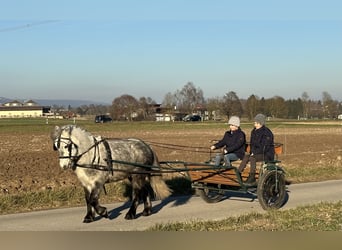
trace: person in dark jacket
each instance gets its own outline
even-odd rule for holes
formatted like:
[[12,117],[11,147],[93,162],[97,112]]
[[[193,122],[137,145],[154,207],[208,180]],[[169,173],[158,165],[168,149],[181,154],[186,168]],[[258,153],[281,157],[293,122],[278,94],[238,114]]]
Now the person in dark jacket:
[[261,114],[257,114],[254,119],[254,128],[251,132],[250,145],[250,151],[244,157],[239,167],[239,173],[241,174],[245,168],[248,162],[250,162],[250,173],[245,183],[251,184],[255,182],[256,162],[261,161],[265,162],[274,160],[274,138],[273,134],[271,130],[265,126],[266,119],[265,115]]
[[[240,118],[236,116],[232,116],[228,122],[230,130],[226,131],[222,139],[215,144],[210,147],[211,150],[219,149],[220,148],[224,148],[223,153],[224,158],[226,166],[231,166],[231,161],[242,159],[244,157],[245,151],[246,137],[244,132],[240,128]],[[215,165],[219,166],[222,158],[222,154],[216,154]]]

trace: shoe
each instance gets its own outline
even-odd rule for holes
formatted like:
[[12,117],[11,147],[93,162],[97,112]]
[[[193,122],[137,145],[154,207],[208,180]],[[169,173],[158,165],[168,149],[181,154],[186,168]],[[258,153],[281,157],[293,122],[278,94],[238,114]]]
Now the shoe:
[[246,181],[244,182],[247,184],[254,184],[256,182],[255,175],[256,174],[249,174],[249,175]]

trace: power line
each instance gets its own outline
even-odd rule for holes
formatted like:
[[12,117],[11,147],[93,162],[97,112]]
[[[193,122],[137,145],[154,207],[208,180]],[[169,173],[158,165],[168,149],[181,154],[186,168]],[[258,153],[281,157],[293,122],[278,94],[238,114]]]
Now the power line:
[[46,20],[42,21],[29,23],[22,25],[15,26],[6,28],[0,28],[0,32],[9,32],[24,29],[30,28],[34,26],[42,25],[52,23],[59,22],[59,20]]

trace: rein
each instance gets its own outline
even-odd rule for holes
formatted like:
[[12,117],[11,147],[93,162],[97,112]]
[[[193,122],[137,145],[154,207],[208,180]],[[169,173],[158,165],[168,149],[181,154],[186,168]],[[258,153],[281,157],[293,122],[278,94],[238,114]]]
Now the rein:
[[[113,163],[138,167],[142,168],[143,170],[136,171],[132,171],[116,168],[112,168],[112,171],[122,172],[132,174],[140,174],[159,175],[169,173],[175,173],[192,171],[207,170],[213,170],[213,166],[219,172],[234,168],[236,167],[216,167],[210,164],[204,163],[195,163],[198,167],[193,168],[187,166],[193,164],[189,162],[177,161],[167,161],[159,162],[163,165],[167,165],[168,167],[148,165],[137,163],[123,161],[117,160],[112,160]],[[78,165],[78,167],[95,169],[101,171],[109,171],[106,166],[95,164],[88,164],[84,165]],[[175,168],[171,165],[183,165],[183,168]],[[199,168],[198,165],[203,165]]]
[[[93,136],[94,143],[88,149],[81,153],[74,156],[71,155],[72,151],[72,145],[78,149],[78,145],[73,142],[71,138],[63,137],[58,137],[58,146],[59,148],[61,139],[69,141],[67,145],[69,148],[69,156],[59,156],[60,159],[69,159],[73,161],[72,169],[74,170],[78,167],[98,170],[103,171],[109,171],[113,174],[114,171],[123,172],[133,174],[142,174],[159,175],[163,173],[170,173],[190,171],[194,170],[187,167],[188,163],[182,161],[168,162],[159,162],[163,165],[167,165],[168,167],[157,166],[153,166],[136,163],[117,160],[112,159],[111,150],[107,140],[110,140],[110,138],[102,138],[101,140],[97,140]],[[182,145],[171,144],[155,142],[151,141],[144,141],[148,144],[162,148],[170,149],[201,153],[207,153],[212,151],[206,147],[198,147]],[[95,149],[93,159],[91,164],[78,164],[78,162],[81,158],[81,157],[90,152],[93,148]],[[103,165],[99,164],[100,160],[100,156],[99,147],[98,147],[102,142],[107,152],[105,161],[107,162],[107,165]],[[130,171],[122,169],[117,168],[113,168],[113,163],[138,167],[142,168],[144,170],[134,171]],[[176,168],[176,169],[171,166],[173,164],[180,164],[184,166],[184,168]],[[212,166],[203,165],[203,170],[212,169]],[[98,161],[95,160],[98,155]],[[196,170],[200,170],[197,167]]]
[[211,150],[206,147],[198,147],[183,145],[172,144],[162,143],[150,141],[144,141],[147,143],[154,146],[162,148],[176,150],[180,150],[184,151],[202,153],[206,153],[211,152],[209,151]]

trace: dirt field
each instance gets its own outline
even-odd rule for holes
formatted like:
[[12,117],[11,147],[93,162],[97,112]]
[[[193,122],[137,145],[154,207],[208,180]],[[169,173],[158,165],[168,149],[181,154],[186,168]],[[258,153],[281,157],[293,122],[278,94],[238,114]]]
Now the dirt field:
[[[49,133],[36,131],[29,133],[1,132],[0,151],[0,191],[1,195],[41,190],[54,189],[59,187],[80,185],[72,172],[61,170],[58,164],[58,155],[52,148],[52,143]],[[324,126],[323,125],[315,126],[299,125],[291,126],[291,124],[272,127],[276,142],[284,143],[284,153],[279,157],[288,173],[291,180],[295,182],[300,182],[313,180],[317,177],[300,174],[303,170],[306,173],[322,173],[324,179],[335,179],[342,178],[342,127],[340,123],[334,125]],[[152,126],[132,131],[116,130],[114,123],[113,130],[91,132],[95,135],[114,138],[127,137],[137,137],[148,141],[176,145],[189,146],[182,148],[164,147],[153,146],[157,153],[160,160],[178,160],[200,162],[208,160],[210,156],[209,152],[210,140],[215,139],[220,139],[225,131],[225,127],[209,129],[207,125],[202,129],[200,124],[188,124],[184,128],[175,130],[155,129]],[[250,129],[247,125],[245,131],[249,140]],[[197,126],[194,130],[192,126]]]

